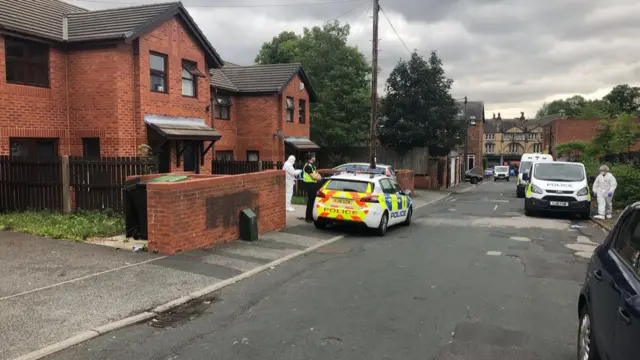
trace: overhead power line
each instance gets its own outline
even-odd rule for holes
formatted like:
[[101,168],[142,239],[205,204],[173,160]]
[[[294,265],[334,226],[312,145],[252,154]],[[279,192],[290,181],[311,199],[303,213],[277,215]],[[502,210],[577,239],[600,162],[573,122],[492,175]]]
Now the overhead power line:
[[384,9],[385,8],[380,7],[380,9],[387,21],[396,35],[407,51],[411,56],[412,52],[406,44],[400,35],[397,31],[387,15]]
[[355,7],[351,8],[348,10],[327,21],[327,23],[333,21],[337,20],[342,17],[349,14],[358,9],[362,9],[366,8],[367,12],[370,5],[371,5],[369,0],[364,0],[366,1],[359,0],[360,4],[356,5]]
[[[260,4],[251,4],[229,5],[193,5],[188,3],[184,4],[185,7],[194,8],[254,8],[277,7],[315,6],[319,6],[332,4],[351,3],[360,2],[363,0],[330,0],[326,1],[314,1],[300,2],[282,3]],[[103,0],[72,0],[72,3],[78,2],[107,4],[118,5],[145,5],[138,2],[126,2]]]

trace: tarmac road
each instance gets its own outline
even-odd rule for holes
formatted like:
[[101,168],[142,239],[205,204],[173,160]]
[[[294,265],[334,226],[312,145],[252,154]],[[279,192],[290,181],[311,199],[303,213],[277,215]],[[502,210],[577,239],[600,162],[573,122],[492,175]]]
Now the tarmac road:
[[258,360],[345,359],[419,359],[450,360],[541,359],[566,360],[575,359],[577,320],[577,297],[593,242],[601,243],[605,233],[586,222],[564,218],[526,218],[523,213],[523,200],[515,198],[515,183],[490,181],[418,210],[410,227],[393,228],[384,239],[352,232],[342,240],[223,289],[204,301],[191,304],[153,323],[144,323],[110,333],[51,356],[46,359],[253,359]]

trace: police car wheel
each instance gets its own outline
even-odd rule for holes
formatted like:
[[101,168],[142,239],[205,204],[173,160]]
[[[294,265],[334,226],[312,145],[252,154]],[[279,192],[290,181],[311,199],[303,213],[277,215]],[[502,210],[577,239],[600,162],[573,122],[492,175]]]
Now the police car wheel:
[[403,223],[404,226],[409,226],[411,224],[412,214],[412,208],[411,206],[408,210],[406,219],[405,220]]
[[315,220],[314,223],[315,228],[318,229],[322,229],[326,228],[327,223],[325,221],[319,220]]
[[378,227],[376,230],[376,234],[379,236],[383,236],[386,234],[388,226],[388,221],[389,217],[388,212],[385,212],[382,216]]

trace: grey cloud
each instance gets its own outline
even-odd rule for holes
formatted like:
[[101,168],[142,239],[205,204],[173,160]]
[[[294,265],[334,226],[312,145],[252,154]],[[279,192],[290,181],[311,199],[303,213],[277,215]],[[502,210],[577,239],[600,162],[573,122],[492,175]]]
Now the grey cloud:
[[[545,98],[559,94],[590,93],[622,83],[640,83],[640,48],[637,44],[637,35],[640,31],[640,4],[635,0],[613,0],[609,2],[594,0],[533,1],[527,0],[381,0],[381,5],[411,49],[416,48],[425,56],[434,48],[443,60],[448,76],[454,79],[454,95],[485,101],[491,110],[500,111],[498,106],[507,106],[515,112],[519,105],[528,110],[539,105]],[[261,44],[284,30],[301,31],[303,27],[317,25],[352,10],[338,20],[352,24],[350,43],[359,47],[367,57],[371,57],[371,20],[365,15],[369,2],[285,7],[225,9],[221,8],[200,8],[196,6],[213,4],[210,0],[182,0],[217,50],[227,60],[244,64],[251,64]],[[381,14],[381,89],[385,78],[399,59],[409,56]],[[222,0],[216,4],[259,4],[256,0]],[[327,0],[261,0],[268,4]],[[90,8],[103,8],[115,5],[75,2]],[[160,2],[165,0],[137,0],[138,3]]]

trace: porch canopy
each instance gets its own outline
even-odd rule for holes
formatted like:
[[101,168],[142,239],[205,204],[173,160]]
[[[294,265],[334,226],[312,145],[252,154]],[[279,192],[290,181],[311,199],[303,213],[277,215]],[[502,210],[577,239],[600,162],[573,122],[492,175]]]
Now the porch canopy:
[[292,147],[298,151],[308,151],[321,149],[321,147],[307,138],[303,137],[288,136],[284,138],[284,142]]
[[[149,143],[154,153],[160,153],[164,152],[168,154],[171,152],[170,147],[166,148],[164,144],[168,145],[168,141],[174,141],[176,145],[176,165],[180,168],[180,160],[184,153],[186,172],[187,165],[197,173],[200,173],[200,166],[204,164],[204,157],[213,146],[215,142],[221,139],[222,135],[212,128],[206,125],[205,119],[172,117],[166,116],[145,114],[144,120],[149,129],[148,134]],[[206,141],[210,141],[209,145],[205,147]],[[163,151],[163,148],[168,149],[168,151]],[[170,161],[167,156],[166,161]]]
[[180,118],[174,117],[169,117],[154,115],[145,115],[145,122],[161,137],[167,140],[205,141],[219,141],[222,135],[214,129],[206,125],[203,119]]

